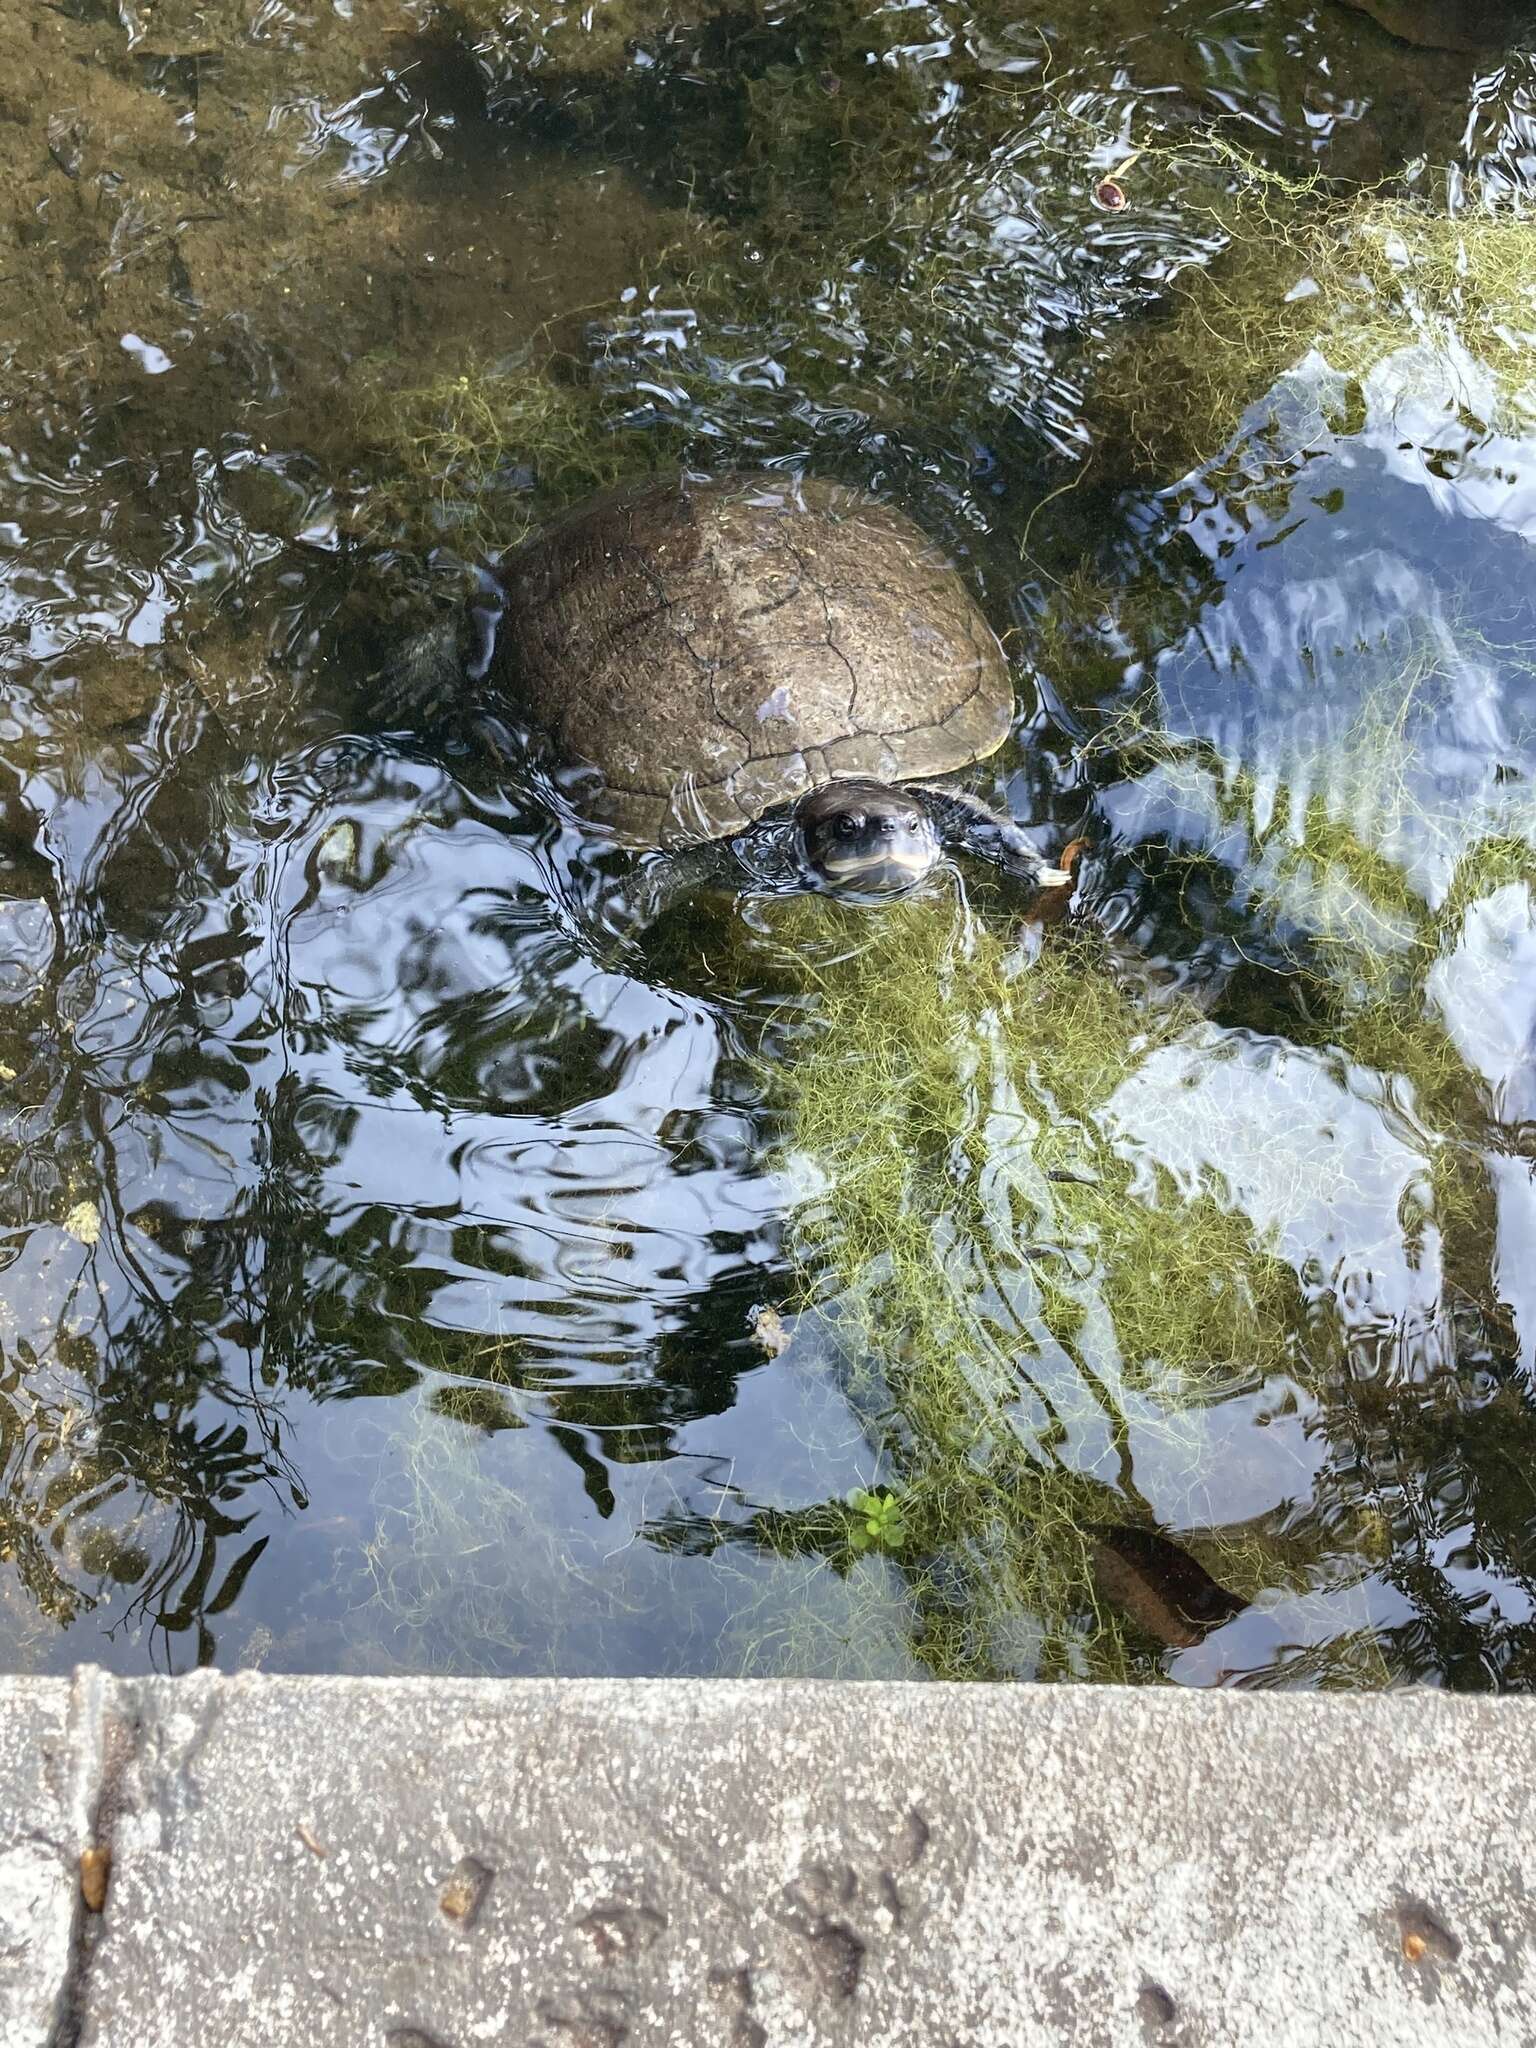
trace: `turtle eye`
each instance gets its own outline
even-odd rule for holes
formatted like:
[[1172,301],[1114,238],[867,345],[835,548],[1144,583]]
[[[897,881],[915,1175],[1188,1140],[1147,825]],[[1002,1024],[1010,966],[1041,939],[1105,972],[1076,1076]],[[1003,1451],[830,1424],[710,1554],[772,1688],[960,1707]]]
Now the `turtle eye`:
[[863,821],[859,814],[846,812],[837,817],[835,828],[838,838],[847,839],[856,836],[861,829]]
[[920,830],[920,818],[915,812],[907,816],[904,821],[905,829],[915,834]]

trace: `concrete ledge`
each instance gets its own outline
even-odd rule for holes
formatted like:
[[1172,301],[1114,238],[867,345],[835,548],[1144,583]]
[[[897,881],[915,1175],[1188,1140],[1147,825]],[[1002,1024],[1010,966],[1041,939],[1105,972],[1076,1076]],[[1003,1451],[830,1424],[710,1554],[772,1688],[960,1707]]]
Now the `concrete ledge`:
[[80,1807],[81,1774],[76,1770],[68,1725],[70,1687],[62,1680],[0,1679],[0,2040],[24,2048],[51,2042],[63,2027],[77,1916],[77,1845],[91,1818]]
[[[16,2048],[471,2048],[601,2048],[1085,2044],[1528,2044],[1536,2039],[1536,1910],[1524,1869],[1536,1831],[1536,1706],[1416,1693],[1365,1699],[1146,1691],[773,1683],[364,1681],[253,1676],[113,1682],[87,1671],[65,1681],[0,1684],[0,2039]],[[88,1837],[113,1849],[105,1911],[79,1913],[74,1863]]]

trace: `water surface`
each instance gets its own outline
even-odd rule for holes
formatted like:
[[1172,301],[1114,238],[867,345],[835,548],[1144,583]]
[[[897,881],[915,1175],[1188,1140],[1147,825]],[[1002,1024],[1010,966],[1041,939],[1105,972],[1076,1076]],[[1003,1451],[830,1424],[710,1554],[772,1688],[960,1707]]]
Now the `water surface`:
[[[683,12],[278,4],[40,9],[0,98],[8,254],[1,275],[0,1254],[0,1657],[10,1669],[177,1669],[1170,1677],[1188,1683],[1527,1685],[1534,1674],[1533,922],[1532,421],[1507,368],[1444,345],[1431,374],[1347,373],[1300,348],[1293,377],[1243,393],[1218,444],[1189,446],[1190,386],[1166,344],[1192,278],[1229,262],[1233,151],[1329,205],[1368,185],[1432,218],[1517,217],[1533,170],[1532,60],[1512,42],[1452,53],[1402,40],[1344,5],[1125,0],[1065,8],[827,0]],[[858,959],[869,932],[780,923],[774,906],[714,899],[624,948],[601,909],[624,867],[537,763],[478,759],[372,718],[366,676],[400,631],[459,597],[475,562],[609,477],[680,464],[835,475],[897,502],[957,557],[1016,662],[1016,741],[974,781],[1056,842],[1089,820],[1103,847],[1075,945],[1149,1020],[1084,1110],[1082,1155],[1177,1242],[1214,1216],[1226,1278],[1260,1260],[1278,1306],[1189,1393],[1135,1351],[1113,1241],[1037,1205],[999,1303],[961,1287],[957,1315],[1021,1332],[997,1415],[1033,1471],[1065,1472],[1082,1529],[1129,1522],[1177,1537],[1248,1604],[1200,1645],[1182,1647],[1069,1588],[972,1611],[1015,1552],[855,1542],[847,1491],[911,1484],[926,1422],[901,1394],[911,1329],[852,1314],[856,1278],[805,1219],[840,1152],[797,1157],[796,1071],[818,1075],[813,957],[839,959],[866,1045],[901,993]],[[1008,905],[976,875],[947,877],[928,910],[1021,946]],[[1021,1295],[1061,1256],[1081,1321]],[[935,1182],[932,1225],[974,1251],[958,1192]],[[753,1333],[768,1304],[793,1338],[773,1353]],[[1043,1160],[1040,1108],[1015,1173]]]

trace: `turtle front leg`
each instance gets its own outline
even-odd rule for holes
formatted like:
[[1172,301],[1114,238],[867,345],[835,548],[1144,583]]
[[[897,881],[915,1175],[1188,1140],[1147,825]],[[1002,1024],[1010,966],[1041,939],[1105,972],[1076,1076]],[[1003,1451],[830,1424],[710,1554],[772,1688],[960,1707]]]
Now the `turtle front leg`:
[[989,862],[1036,890],[1068,886],[1074,879],[1068,870],[1048,864],[1020,828],[1013,822],[972,796],[930,785],[919,785],[923,800],[944,843]]
[[743,868],[727,842],[710,842],[647,855],[638,861],[617,897],[617,920],[627,940],[636,940],[680,902],[701,891],[735,889],[743,883]]

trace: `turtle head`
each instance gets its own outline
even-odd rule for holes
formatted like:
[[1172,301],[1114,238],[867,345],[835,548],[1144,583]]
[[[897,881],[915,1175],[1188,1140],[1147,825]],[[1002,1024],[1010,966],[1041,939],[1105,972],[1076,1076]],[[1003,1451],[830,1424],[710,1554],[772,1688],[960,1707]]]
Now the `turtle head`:
[[911,888],[931,871],[941,854],[940,837],[920,797],[911,790],[870,781],[847,779],[827,783],[801,799],[795,810],[805,864],[823,886],[841,892],[889,895]]

